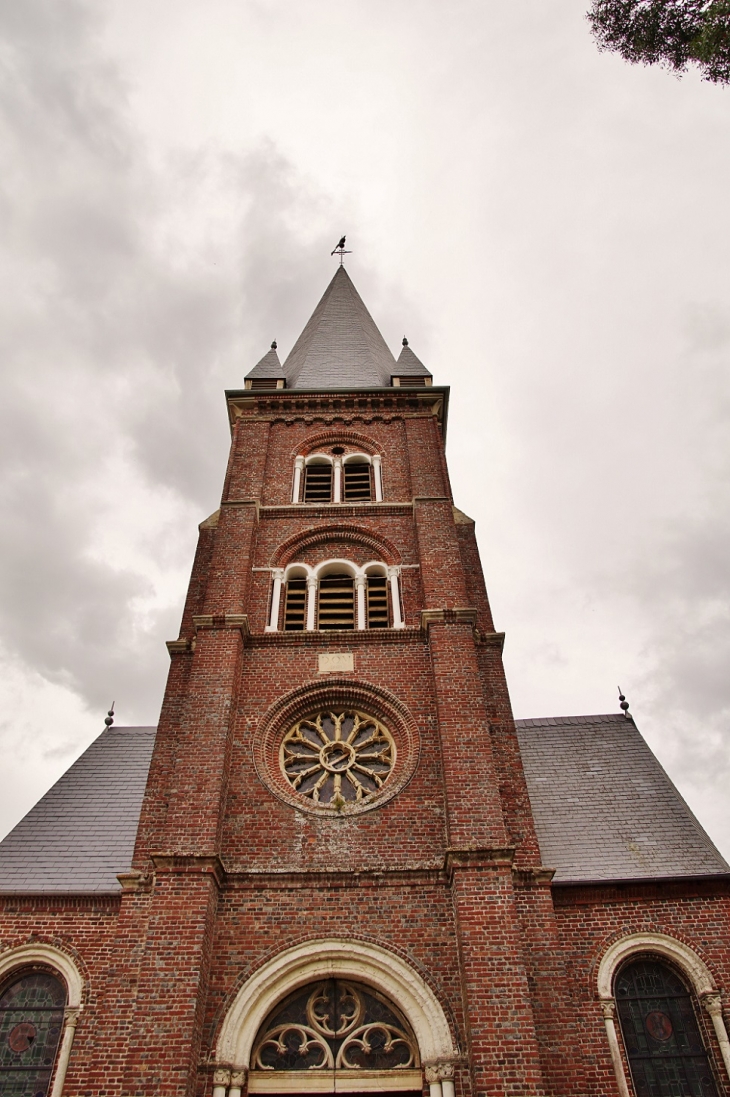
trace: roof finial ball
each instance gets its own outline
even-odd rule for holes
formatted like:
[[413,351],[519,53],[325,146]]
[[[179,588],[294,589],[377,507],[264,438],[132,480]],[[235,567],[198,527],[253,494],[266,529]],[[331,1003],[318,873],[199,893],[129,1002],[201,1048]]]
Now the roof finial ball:
[[620,685],[618,688],[620,708],[622,709],[624,715],[627,719],[631,719],[629,712],[629,703],[622,692]]
[[271,344],[271,350],[276,350],[278,345],[276,340],[273,340]]
[[402,340],[402,344],[404,347],[409,345],[407,337],[404,335]]
[[104,721],[107,728],[110,728],[114,721],[114,708],[115,702],[113,702]]

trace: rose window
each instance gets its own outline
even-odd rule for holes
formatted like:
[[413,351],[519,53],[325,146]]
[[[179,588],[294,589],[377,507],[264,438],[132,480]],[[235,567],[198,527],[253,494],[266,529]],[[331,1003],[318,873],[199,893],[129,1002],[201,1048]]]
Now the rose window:
[[280,749],[281,770],[292,788],[312,802],[336,808],[370,799],[381,789],[391,775],[396,757],[396,748],[392,735],[379,720],[360,711],[352,710],[329,710],[319,712],[298,721],[285,736]]
[[417,1046],[409,1027],[394,1005],[372,988],[344,980],[331,979],[300,989],[276,1007],[259,1032],[252,1056],[252,1069],[258,1071],[334,1071],[413,1069],[419,1065]]

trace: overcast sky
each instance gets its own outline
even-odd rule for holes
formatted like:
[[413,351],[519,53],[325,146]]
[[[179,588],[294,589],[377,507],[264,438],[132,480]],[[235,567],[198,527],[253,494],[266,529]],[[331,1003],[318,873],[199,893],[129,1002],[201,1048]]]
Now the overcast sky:
[[113,698],[119,725],[156,722],[169,661],[163,641],[176,635],[199,522],[217,507],[229,442],[223,388],[237,386],[275,336],[285,356],[335,270],[329,251],[346,231],[349,272],[394,352],[404,334],[439,383],[452,385],[448,452],[456,503],[474,518],[498,629],[506,630],[505,660],[517,717],[616,712],[620,683],[642,732],[724,854],[729,857],[730,584],[728,486],[730,467],[730,91],[597,53],[584,18],[588,0],[93,0],[0,0],[2,315],[0,646],[0,733],[5,791],[0,801],[0,833],[10,828],[98,733]]

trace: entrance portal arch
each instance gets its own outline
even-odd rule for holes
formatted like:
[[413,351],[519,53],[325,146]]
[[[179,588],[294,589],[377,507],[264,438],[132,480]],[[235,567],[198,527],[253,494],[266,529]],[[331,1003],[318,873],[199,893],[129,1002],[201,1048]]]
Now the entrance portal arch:
[[[240,989],[223,1022],[216,1046],[216,1061],[224,1071],[240,1074],[249,1070],[255,1040],[264,1022],[276,1006],[298,989],[321,980],[349,979],[379,991],[400,1010],[411,1029],[418,1046],[418,1055],[430,1081],[435,1066],[439,1076],[450,1077],[449,1067],[458,1054],[444,1010],[432,990],[418,972],[397,955],[379,946],[360,941],[326,938],[308,941],[279,953],[254,973]],[[262,1072],[250,1078],[250,1091],[286,1092],[287,1086],[283,1073],[273,1072],[270,1076]],[[329,1088],[324,1077],[318,1085],[312,1071],[306,1071],[307,1089],[325,1091]],[[352,1071],[357,1092],[370,1088],[361,1072]],[[434,1097],[440,1097],[442,1086],[435,1074],[433,1080]],[[398,1082],[399,1071],[390,1071],[394,1089],[405,1088]],[[412,1078],[406,1089],[420,1089],[420,1070],[417,1086]],[[386,1087],[372,1078],[372,1088],[382,1091]],[[343,1079],[335,1086],[339,1092],[348,1088]],[[444,1083],[445,1097],[449,1097],[452,1085]],[[227,1092],[224,1084],[219,1092]]]

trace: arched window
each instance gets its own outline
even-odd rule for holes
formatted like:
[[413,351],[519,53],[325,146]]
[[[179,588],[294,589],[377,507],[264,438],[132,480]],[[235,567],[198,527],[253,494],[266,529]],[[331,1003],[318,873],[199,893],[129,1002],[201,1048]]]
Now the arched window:
[[333,474],[333,466],[330,459],[323,456],[311,458],[306,464],[304,471],[304,503],[328,503],[332,501]]
[[404,624],[400,601],[399,569],[374,560],[360,567],[347,560],[330,560],[313,567],[306,564],[291,563],[286,569],[272,569],[273,583],[267,632],[276,632],[280,626],[280,606],[283,599],[283,628],[286,632],[320,630],[358,630],[382,628],[402,628]]
[[0,1093],[5,1097],[47,1097],[64,1021],[64,1009],[67,999],[66,988],[58,977],[50,973],[36,970],[13,976],[0,995]]
[[328,452],[315,452],[306,457],[299,455],[295,460],[292,488],[292,503],[327,503],[383,501],[381,456],[358,452],[346,453],[344,446],[335,446]]
[[718,1093],[690,992],[683,980],[672,966],[652,956],[641,956],[631,960],[620,969],[615,977],[614,992],[618,1016],[637,1097],[717,1097]]
[[[318,1072],[329,1074],[357,1072],[386,1072],[418,1069],[419,1065],[418,1046],[410,1026],[395,1005],[378,990],[349,979],[330,978],[299,988],[275,1007],[261,1026],[255,1040],[251,1060],[251,1072],[304,1071],[312,1081]],[[386,1082],[378,1088],[388,1088]]]

